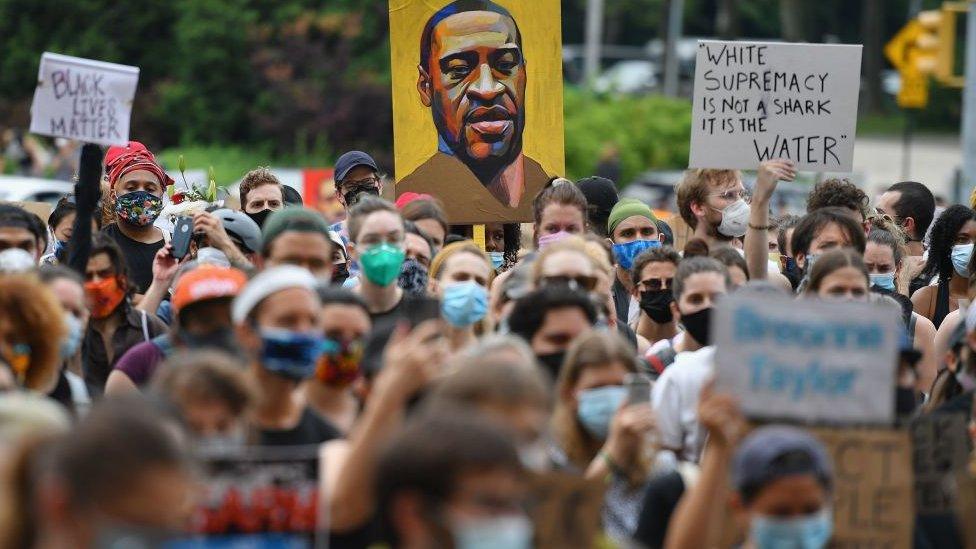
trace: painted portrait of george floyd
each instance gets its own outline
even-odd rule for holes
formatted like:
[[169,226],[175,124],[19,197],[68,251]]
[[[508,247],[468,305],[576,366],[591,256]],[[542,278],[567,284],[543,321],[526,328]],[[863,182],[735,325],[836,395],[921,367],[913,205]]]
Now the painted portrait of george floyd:
[[558,0],[509,1],[471,0],[440,1],[422,0],[390,0],[390,10],[396,176],[396,195],[408,192],[433,194],[443,203],[451,224],[532,221],[532,200],[552,175],[563,172],[561,37]]

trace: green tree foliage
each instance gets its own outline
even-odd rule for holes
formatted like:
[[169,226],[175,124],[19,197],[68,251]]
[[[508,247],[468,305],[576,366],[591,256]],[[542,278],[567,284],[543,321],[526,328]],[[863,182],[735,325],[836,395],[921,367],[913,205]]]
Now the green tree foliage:
[[691,118],[691,104],[685,100],[676,100],[658,96],[624,97],[601,96],[567,87],[564,94],[565,130],[566,138],[565,153],[567,174],[574,178],[593,174],[597,164],[609,146],[619,151],[623,174],[622,182],[629,182],[642,171],[651,168],[664,168],[681,169],[687,165],[690,140]]

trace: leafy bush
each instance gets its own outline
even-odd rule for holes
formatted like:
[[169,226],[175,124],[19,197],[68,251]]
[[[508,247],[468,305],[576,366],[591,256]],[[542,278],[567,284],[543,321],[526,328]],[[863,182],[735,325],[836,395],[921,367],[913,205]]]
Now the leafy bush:
[[613,147],[618,150],[623,175],[621,185],[633,180],[641,171],[649,169],[684,169],[687,165],[690,142],[691,120],[691,105],[689,101],[652,95],[633,97],[603,96],[567,86],[564,93],[565,156],[567,173],[572,179],[591,175],[608,147]]

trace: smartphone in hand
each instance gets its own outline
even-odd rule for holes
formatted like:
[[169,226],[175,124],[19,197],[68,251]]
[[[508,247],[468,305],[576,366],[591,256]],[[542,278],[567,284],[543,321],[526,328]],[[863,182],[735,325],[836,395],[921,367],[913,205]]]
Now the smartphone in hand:
[[627,405],[646,403],[650,402],[651,398],[651,389],[653,384],[651,380],[647,375],[639,373],[629,373],[625,378],[624,385],[627,389]]
[[175,225],[171,243],[172,246],[171,253],[174,258],[179,260],[186,256],[189,250],[193,235],[193,221],[191,217],[179,217]]

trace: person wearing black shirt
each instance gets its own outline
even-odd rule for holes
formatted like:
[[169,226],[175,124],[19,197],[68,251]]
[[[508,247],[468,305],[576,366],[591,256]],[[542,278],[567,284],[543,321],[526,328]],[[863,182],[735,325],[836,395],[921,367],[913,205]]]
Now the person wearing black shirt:
[[91,229],[90,224],[97,207],[99,198],[110,201],[112,208],[112,222],[101,232],[116,242],[127,264],[130,280],[139,294],[144,294],[152,281],[152,267],[154,255],[165,245],[164,232],[153,225],[162,210],[164,189],[174,182],[156,161],[154,156],[142,143],[131,141],[124,147],[115,146],[109,148],[104,158],[105,170],[109,186],[109,196],[103,198],[99,184],[100,164],[98,160],[99,149],[93,145],[86,145],[82,151],[79,180],[75,190],[77,207],[77,213],[73,230],[74,239],[69,255],[69,262],[76,271],[83,272],[87,259],[87,248]]
[[347,221],[352,254],[361,268],[360,283],[356,290],[366,303],[374,326],[398,317],[405,293],[396,283],[405,257],[405,227],[401,215],[393,204],[378,197],[367,196],[360,199],[350,211]]
[[252,427],[257,431],[259,444],[267,446],[294,446],[317,444],[341,437],[340,431],[332,424],[312,411],[296,389],[301,382],[313,375],[323,349],[323,324],[321,303],[316,292],[317,280],[307,269],[291,265],[271,267],[253,278],[234,300],[231,312],[240,345],[250,356],[249,374],[258,393]]

